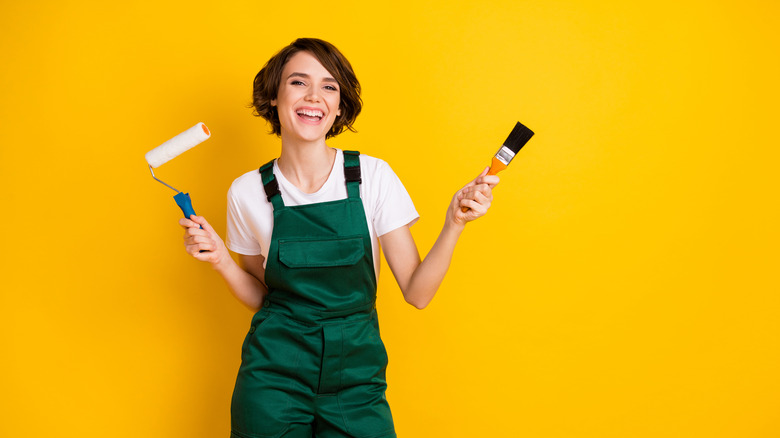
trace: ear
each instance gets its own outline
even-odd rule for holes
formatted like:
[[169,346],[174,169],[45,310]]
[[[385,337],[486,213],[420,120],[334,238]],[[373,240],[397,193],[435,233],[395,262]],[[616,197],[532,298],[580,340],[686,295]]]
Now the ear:
[[341,116],[341,109],[340,107],[337,111],[337,116]]
[[270,103],[271,106],[277,106],[277,101],[276,99],[272,99]]

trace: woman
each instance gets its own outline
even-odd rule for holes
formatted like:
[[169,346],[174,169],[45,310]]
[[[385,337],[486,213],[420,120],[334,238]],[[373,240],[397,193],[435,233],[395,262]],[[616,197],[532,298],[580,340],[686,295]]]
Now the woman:
[[[409,228],[419,217],[405,189],[390,168],[381,160],[328,147],[325,140],[351,128],[361,109],[360,86],[348,61],[333,45],[319,39],[298,39],[271,58],[255,78],[253,103],[256,114],[266,119],[282,140],[281,157],[236,179],[229,190],[227,246],[203,217],[183,218],[186,251],[196,259],[209,262],[220,273],[237,299],[256,311],[242,349],[242,361],[233,396],[231,438],[282,437],[395,437],[391,414],[385,397],[387,356],[379,334],[375,305],[379,252],[378,240],[406,301],[421,310],[431,301],[448,268],[457,241],[466,223],[485,214],[492,200],[491,189],[499,182],[498,177],[482,174],[456,193],[449,206],[442,231],[431,250],[422,262]],[[226,247],[238,253],[240,266],[233,261]]]

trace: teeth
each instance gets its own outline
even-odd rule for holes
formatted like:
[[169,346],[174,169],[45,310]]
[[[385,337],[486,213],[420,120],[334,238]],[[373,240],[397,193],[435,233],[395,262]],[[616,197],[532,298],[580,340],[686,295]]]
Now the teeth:
[[297,111],[297,114],[301,114],[312,117],[318,117],[322,118],[324,113],[320,112],[322,111],[316,110],[301,109]]

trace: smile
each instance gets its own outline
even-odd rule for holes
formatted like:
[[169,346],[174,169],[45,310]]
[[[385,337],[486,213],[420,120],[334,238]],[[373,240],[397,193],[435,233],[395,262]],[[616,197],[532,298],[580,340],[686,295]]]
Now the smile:
[[296,114],[302,119],[308,121],[314,122],[318,122],[324,117],[324,113],[321,111],[316,109],[303,108],[296,110]]

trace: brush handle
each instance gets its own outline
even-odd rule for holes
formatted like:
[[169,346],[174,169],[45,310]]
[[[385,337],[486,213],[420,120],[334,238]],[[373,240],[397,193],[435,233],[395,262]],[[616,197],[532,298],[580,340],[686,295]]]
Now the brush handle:
[[[506,168],[508,166],[496,158],[493,157],[491,165],[487,174],[485,175],[495,175]],[[464,213],[468,212],[471,209],[467,207],[462,207],[461,210]]]

